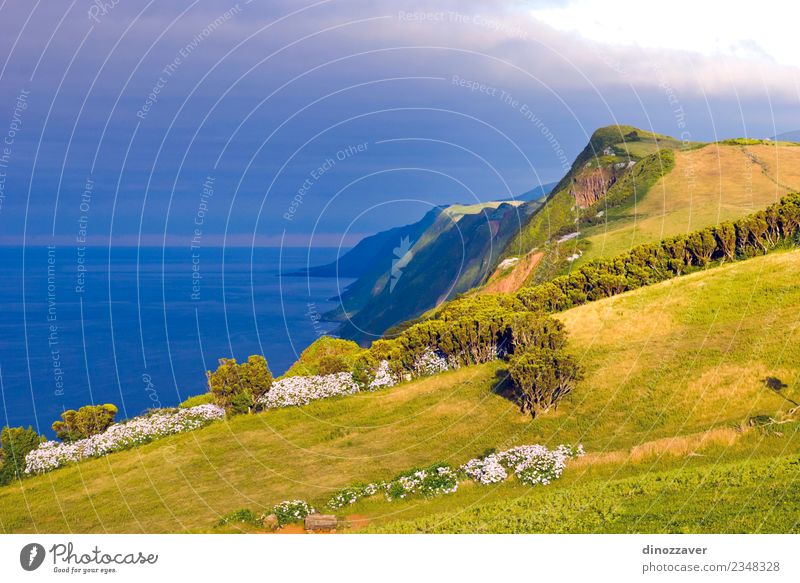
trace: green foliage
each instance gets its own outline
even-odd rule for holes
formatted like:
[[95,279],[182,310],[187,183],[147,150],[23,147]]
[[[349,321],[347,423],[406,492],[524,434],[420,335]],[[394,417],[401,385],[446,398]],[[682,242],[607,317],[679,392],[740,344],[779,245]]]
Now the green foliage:
[[549,240],[574,230],[575,213],[572,209],[575,205],[575,200],[569,189],[569,181],[563,188],[553,191],[545,204],[531,216],[527,223],[521,228],[511,240],[503,252],[500,258],[523,255],[534,249],[545,245]]
[[90,405],[84,406],[77,410],[66,410],[61,415],[61,421],[56,421],[51,425],[58,438],[65,442],[71,442],[101,433],[114,423],[115,416],[119,410],[114,404],[104,404],[102,405]]
[[556,312],[653,284],[706,267],[713,263],[743,259],[766,253],[783,245],[797,245],[800,234],[800,194],[790,193],[779,202],[763,210],[733,222],[724,223],[685,235],[668,238],[659,243],[641,245],[624,254],[612,258],[595,260],[568,275],[555,278],[550,282],[518,291],[515,296],[527,309]]
[[[492,299],[491,296],[477,296],[460,300],[431,319],[412,326],[394,339],[376,341],[370,349],[375,361],[388,360],[395,374],[413,370],[417,359],[432,351],[444,357],[452,367],[484,363],[506,356],[526,347],[535,346],[556,350],[562,348],[566,341],[566,332],[560,322],[541,313],[525,310],[521,303],[510,297]],[[473,310],[463,308],[472,306]]]
[[4,427],[0,432],[0,443],[3,453],[3,464],[0,468],[0,485],[7,485],[16,479],[20,479],[24,476],[25,462],[25,456],[43,442],[44,438],[34,431],[32,427],[25,428],[21,427]]
[[198,395],[191,396],[179,404],[179,408],[189,408],[201,405],[207,404],[211,404],[215,402],[215,398],[214,394],[210,392],[206,392]]
[[217,526],[222,526],[230,524],[237,524],[235,523],[248,524],[254,526],[261,526],[262,522],[261,517],[248,508],[243,508],[232,512],[224,516],[217,522]]
[[675,164],[675,154],[673,150],[665,149],[645,157],[639,161],[607,190],[606,196],[595,204],[587,213],[595,215],[590,218],[582,218],[581,223],[587,225],[600,223],[606,220],[607,216],[597,217],[596,213],[601,210],[607,212],[611,209],[619,207],[627,207],[643,198],[657,181],[672,170]]
[[636,476],[601,480],[597,478],[561,484],[550,489],[534,490],[522,495],[510,491],[504,498],[488,503],[481,501],[466,505],[458,495],[447,500],[448,508],[416,519],[372,524],[366,532],[397,533],[685,533],[792,533],[798,530],[798,513],[794,502],[800,495],[800,483],[796,478],[800,462],[794,454],[758,459],[746,459],[698,467],[683,460],[675,469],[655,471],[650,468]]
[[271,511],[277,518],[280,526],[302,521],[310,514],[314,513],[315,509],[306,502],[302,500],[291,500],[280,503],[274,506]]
[[555,351],[551,349],[532,347],[514,355],[509,361],[509,373],[519,392],[520,407],[523,412],[528,411],[534,418],[537,412],[545,412],[552,407],[557,408],[559,401],[573,389],[576,383],[583,378],[583,372],[574,358],[562,351]]
[[364,350],[354,342],[327,336],[322,336],[314,342],[302,352],[298,360],[285,373],[284,377],[299,376],[308,376],[321,375],[352,371],[357,359]]
[[720,144],[727,145],[734,145],[745,146],[752,145],[769,144],[767,145],[774,143],[769,140],[758,139],[754,138],[735,138],[731,139],[726,139],[719,142]]
[[265,357],[258,355],[251,355],[246,363],[238,364],[235,359],[222,358],[216,371],[207,371],[209,389],[216,402],[230,413],[237,414],[248,413],[252,411],[260,397],[268,392],[273,382],[273,378]]

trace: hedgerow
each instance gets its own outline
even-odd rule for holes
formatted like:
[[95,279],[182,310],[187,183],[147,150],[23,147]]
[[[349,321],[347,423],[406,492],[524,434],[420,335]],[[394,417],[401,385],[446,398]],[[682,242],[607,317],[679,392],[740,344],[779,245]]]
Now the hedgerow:
[[782,246],[796,246],[800,241],[800,194],[792,193],[766,209],[732,222],[726,222],[691,233],[666,239],[661,242],[637,246],[626,253],[613,258],[595,260],[570,274],[556,278],[550,282],[519,290],[514,296],[527,309],[533,311],[558,312],[580,305],[657,283],[720,263],[745,259],[769,252]]

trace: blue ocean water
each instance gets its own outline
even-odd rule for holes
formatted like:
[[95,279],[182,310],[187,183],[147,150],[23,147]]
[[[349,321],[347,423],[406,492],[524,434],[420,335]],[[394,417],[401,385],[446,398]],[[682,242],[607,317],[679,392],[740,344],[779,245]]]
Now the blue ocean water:
[[[186,248],[110,248],[40,247],[14,248],[0,248],[5,276],[0,281],[0,398],[0,425],[30,425],[51,436],[50,424],[65,410],[91,403],[114,403],[121,409],[118,418],[132,417],[151,407],[173,406],[189,396],[205,392],[205,371],[216,367],[218,357],[244,359],[251,354],[263,354],[276,375],[285,371],[309,343],[332,327],[319,321],[319,315],[335,305],[330,301],[350,280],[280,276],[307,265],[307,250],[299,248],[204,248],[197,254]],[[314,249],[315,264],[335,259],[337,249]]]

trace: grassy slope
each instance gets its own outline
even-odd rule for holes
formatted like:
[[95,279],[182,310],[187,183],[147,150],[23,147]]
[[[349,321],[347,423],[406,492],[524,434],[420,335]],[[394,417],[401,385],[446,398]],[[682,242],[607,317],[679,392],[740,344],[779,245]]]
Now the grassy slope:
[[[754,526],[759,510],[782,493],[796,497],[797,425],[785,424],[783,437],[766,437],[755,430],[737,432],[731,428],[758,414],[776,415],[790,405],[761,385],[761,379],[772,374],[788,384],[787,395],[800,402],[800,252],[787,252],[721,267],[575,309],[561,315],[571,331],[571,346],[587,370],[587,379],[559,410],[533,421],[492,390],[503,370],[502,363],[467,368],[377,393],[315,403],[304,408],[249,416],[37,477],[0,490],[0,531],[157,532],[210,529],[218,516],[244,506],[258,511],[285,498],[306,498],[320,506],[331,489],[360,481],[385,479],[402,470],[439,460],[461,463],[491,447],[503,448],[522,443],[582,442],[591,454],[568,470],[563,479],[547,488],[524,488],[511,481],[497,487],[464,486],[457,494],[432,500],[388,503],[379,499],[363,501],[345,512],[369,516],[372,529],[400,530],[431,529],[466,509],[457,522],[441,528],[461,530],[560,529],[655,530],[664,518],[676,518],[677,502],[687,501],[675,529],[741,530]],[[761,527],[784,531],[797,521],[798,508],[784,508]],[[710,498],[720,502],[713,522],[697,523]],[[724,472],[714,480],[732,489],[712,488],[700,480],[705,472]],[[579,510],[589,495],[593,496],[588,516]],[[742,521],[724,518],[742,509]]]
[[800,402],[800,252],[795,251],[733,264],[571,310],[561,316],[571,331],[571,346],[587,369],[587,379],[557,415],[539,421],[553,442],[569,441],[575,423],[591,455],[567,470],[563,479],[548,488],[528,489],[509,482],[498,488],[470,488],[452,497],[423,502],[406,513],[407,520],[373,524],[371,529],[390,531],[618,531],[798,531],[800,508],[796,503],[800,490],[800,424],[781,425],[782,437],[766,436],[757,430],[738,431],[733,428],[755,415],[777,415],[791,405],[765,388],[760,380],[771,374],[789,385],[786,395]]
[[610,212],[608,223],[583,230],[581,246],[584,256],[573,265],[578,266],[592,259],[617,255],[636,245],[695,230],[724,221],[736,219],[765,207],[776,201],[790,190],[800,190],[800,147],[784,144],[745,146],[710,144],[700,148],[676,152],[675,169],[656,183],[634,209],[627,209],[622,213]]

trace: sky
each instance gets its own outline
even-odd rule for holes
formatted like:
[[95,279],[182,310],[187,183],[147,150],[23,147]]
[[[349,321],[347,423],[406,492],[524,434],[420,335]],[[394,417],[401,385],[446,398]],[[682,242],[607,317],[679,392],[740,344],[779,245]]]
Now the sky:
[[573,2],[325,0],[316,1],[134,0],[6,0],[0,10],[0,245],[230,245],[349,246],[369,233],[419,219],[432,206],[512,197],[561,177],[596,127],[622,122],[687,140],[711,140],[742,136],[765,137],[799,129],[800,56],[793,45],[795,21],[778,2],[761,1],[758,5],[677,0],[667,3],[579,0]]

